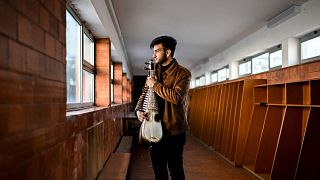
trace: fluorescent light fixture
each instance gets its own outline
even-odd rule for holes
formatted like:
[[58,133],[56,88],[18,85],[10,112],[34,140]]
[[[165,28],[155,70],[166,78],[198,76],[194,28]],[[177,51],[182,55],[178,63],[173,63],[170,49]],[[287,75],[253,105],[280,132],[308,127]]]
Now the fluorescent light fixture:
[[269,20],[268,21],[267,26],[268,28],[272,28],[280,24],[294,16],[301,12],[301,6],[298,5],[294,5],[290,7],[274,17]]

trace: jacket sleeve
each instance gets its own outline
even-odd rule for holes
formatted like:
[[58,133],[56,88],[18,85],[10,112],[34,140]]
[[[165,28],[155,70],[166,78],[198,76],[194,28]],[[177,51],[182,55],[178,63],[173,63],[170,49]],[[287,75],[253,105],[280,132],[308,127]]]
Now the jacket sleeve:
[[180,104],[184,99],[189,89],[191,79],[191,75],[189,71],[180,71],[175,80],[172,88],[169,88],[158,82],[154,84],[154,90],[159,96],[165,100],[170,102],[176,105]]

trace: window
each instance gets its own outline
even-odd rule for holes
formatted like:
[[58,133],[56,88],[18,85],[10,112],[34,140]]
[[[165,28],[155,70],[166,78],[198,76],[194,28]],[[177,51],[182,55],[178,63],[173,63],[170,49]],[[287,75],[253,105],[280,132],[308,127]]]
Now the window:
[[270,56],[270,69],[277,67],[281,67],[282,65],[282,50],[278,50],[276,51],[271,53]]
[[239,68],[239,75],[241,76],[249,74],[251,74],[251,59],[249,60],[250,59],[247,59],[243,60],[241,63],[240,61]]
[[315,31],[309,34],[308,34],[300,39],[301,45],[301,59],[302,61],[313,60],[320,57],[320,30],[316,31]]
[[201,86],[205,85],[206,81],[205,75],[204,75],[200,77],[200,86]]
[[211,75],[211,83],[214,83],[218,81],[218,74],[215,70],[215,72],[212,72]]
[[93,38],[87,31],[76,16],[75,16],[69,8],[66,12],[66,63],[67,71],[66,69],[67,93],[67,105],[68,109],[81,107],[90,106],[94,104],[94,74],[95,70],[94,65],[94,42]]
[[252,73],[254,74],[267,71],[269,70],[269,53],[265,53],[256,57],[252,58]]
[[218,71],[218,82],[224,81],[227,80],[229,75],[227,74],[230,72],[227,71],[228,67],[225,67],[219,70]]
[[114,73],[113,64],[111,61],[111,73],[110,71],[111,77],[110,76],[111,79],[111,103],[115,102],[114,101]]
[[196,82],[195,86],[197,87],[200,86],[200,77],[198,77],[197,79],[196,77]]
[[251,74],[255,74],[267,71],[271,69],[275,69],[281,67],[282,65],[282,53],[281,44],[277,46],[273,47],[263,52],[253,56],[247,58],[239,62],[239,75],[242,76]]

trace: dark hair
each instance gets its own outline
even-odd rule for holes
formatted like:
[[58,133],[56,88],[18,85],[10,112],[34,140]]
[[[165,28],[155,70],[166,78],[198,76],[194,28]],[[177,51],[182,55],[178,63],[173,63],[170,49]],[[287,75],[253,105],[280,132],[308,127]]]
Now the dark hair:
[[156,38],[151,42],[150,47],[151,48],[152,48],[156,45],[161,44],[166,48],[171,50],[172,58],[174,54],[176,48],[177,42],[173,37],[167,36],[161,36]]

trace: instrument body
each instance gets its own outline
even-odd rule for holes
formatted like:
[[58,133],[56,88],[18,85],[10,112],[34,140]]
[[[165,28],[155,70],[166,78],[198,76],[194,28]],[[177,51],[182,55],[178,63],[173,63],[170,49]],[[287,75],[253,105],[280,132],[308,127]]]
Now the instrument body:
[[[146,86],[143,90],[143,95],[142,93],[143,101],[144,102],[138,102],[136,109],[147,113],[148,115],[148,120],[143,120],[142,124],[141,125],[139,135],[139,139],[140,143],[143,143],[143,141],[147,141],[149,143],[155,143],[160,141],[162,137],[163,134],[161,121],[159,115],[157,97],[155,92],[154,91],[153,87],[148,87]],[[148,68],[144,68],[149,71],[148,72],[148,77],[155,77],[155,65],[152,59],[150,61],[145,64],[148,64]]]

